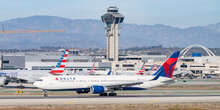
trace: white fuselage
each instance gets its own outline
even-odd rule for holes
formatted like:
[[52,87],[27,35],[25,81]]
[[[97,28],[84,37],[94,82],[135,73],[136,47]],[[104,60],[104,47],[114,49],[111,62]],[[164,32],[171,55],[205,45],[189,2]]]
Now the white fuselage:
[[29,82],[27,83],[32,83],[41,78],[42,77],[51,75],[49,73],[49,71],[45,70],[3,70],[1,71],[0,72],[1,73],[5,73],[7,77],[11,78],[15,78],[19,79],[26,80]]
[[6,77],[0,77],[0,86],[4,86],[6,79]]
[[132,87],[149,88],[166,84],[167,83],[163,83],[163,81],[172,80],[169,78],[160,77],[158,80],[153,81],[150,79],[152,79],[156,76],[146,75],[141,76],[137,75],[119,75],[101,76],[83,75],[64,75],[62,76],[50,76],[41,78],[40,80],[35,82],[34,85],[35,86],[42,89],[51,90],[59,90],[72,89],[89,88],[92,86],[97,85],[101,86],[116,85],[131,83],[140,82],[144,82],[141,84],[132,86]]

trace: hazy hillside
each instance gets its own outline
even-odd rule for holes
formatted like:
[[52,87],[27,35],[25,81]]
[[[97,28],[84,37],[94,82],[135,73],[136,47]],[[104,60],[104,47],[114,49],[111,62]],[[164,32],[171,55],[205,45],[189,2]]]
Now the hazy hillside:
[[[45,33],[23,34],[0,34],[0,48],[36,48],[42,46],[63,46],[67,47],[100,48],[105,48],[106,44],[106,39],[104,27],[101,21],[97,20],[73,20],[59,17],[51,16],[31,16],[33,17],[18,18],[0,22],[0,24],[4,24],[5,30],[37,30],[60,29],[64,29],[67,31],[63,33]],[[220,43],[218,43],[220,40],[220,23],[215,24],[211,24],[207,26],[201,27],[202,26],[195,27],[191,27],[183,29],[160,24],[154,25],[146,25],[126,24],[122,24],[120,32],[119,44],[120,48],[125,48],[137,46],[144,46],[161,45],[169,47],[172,46],[184,47],[191,44],[201,44],[210,47],[220,47]]]

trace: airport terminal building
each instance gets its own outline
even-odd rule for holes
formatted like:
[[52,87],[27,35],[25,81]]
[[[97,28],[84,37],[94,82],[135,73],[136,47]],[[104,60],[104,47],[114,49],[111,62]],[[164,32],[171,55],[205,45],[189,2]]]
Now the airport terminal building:
[[[67,62],[66,69],[64,69],[68,72],[75,73],[82,71],[90,71],[94,65],[96,71],[107,71],[111,70],[117,72],[138,72],[144,63],[145,69],[145,71],[152,71],[152,65],[157,65],[157,68],[166,60],[167,56],[165,55],[135,55],[121,56],[119,57],[119,61],[111,61],[107,60],[105,56],[94,56],[96,55],[88,56],[76,54],[74,53],[76,52],[70,52]],[[50,70],[54,68],[59,60],[62,53],[62,51],[58,51],[56,52],[44,52],[38,53],[40,52],[22,53],[11,53],[5,54],[1,56],[1,69],[4,70]],[[193,53],[193,55],[189,56],[185,56],[182,51],[182,56],[180,56],[179,60],[176,67],[176,73],[191,74],[198,77],[216,76],[219,77],[220,75],[220,56],[209,55],[207,56],[203,56],[199,53]]]
[[[119,71],[138,71],[141,67],[143,64],[143,62],[145,62],[145,66],[147,70],[151,68],[153,62],[154,63],[158,64],[158,65],[166,59],[166,55],[142,55],[122,56],[120,57],[119,61],[110,61],[106,60],[105,56],[89,56],[70,54],[68,57],[66,68],[67,71],[71,71],[75,72],[82,71],[88,71],[92,69],[93,65],[95,66],[95,70],[100,71],[106,71],[110,70]],[[2,55],[1,60],[1,69],[4,70],[49,70],[54,69],[61,56],[62,52],[54,52],[50,53],[44,52],[40,53],[36,52],[32,52],[30,53],[14,53],[10,53]]]

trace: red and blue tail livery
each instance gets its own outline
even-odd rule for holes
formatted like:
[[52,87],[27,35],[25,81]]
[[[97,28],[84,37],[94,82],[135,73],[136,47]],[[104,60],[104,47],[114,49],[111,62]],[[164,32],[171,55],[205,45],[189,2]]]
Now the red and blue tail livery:
[[64,71],[64,69],[66,65],[68,54],[69,50],[67,48],[63,53],[59,61],[56,66],[56,68],[55,68],[49,72],[51,73],[49,74],[57,75],[62,74]]
[[150,69],[151,71],[158,70],[158,68],[159,66],[155,64],[153,64]]
[[176,64],[180,53],[180,51],[177,51],[173,53],[162,66],[161,66],[157,72],[153,74],[155,76],[153,80],[157,80],[160,76],[169,78],[173,78],[172,77],[175,67]]

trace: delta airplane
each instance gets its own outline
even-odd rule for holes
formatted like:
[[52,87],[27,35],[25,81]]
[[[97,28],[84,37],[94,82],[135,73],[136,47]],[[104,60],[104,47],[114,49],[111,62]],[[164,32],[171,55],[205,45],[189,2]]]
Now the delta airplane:
[[34,86],[43,90],[44,94],[45,98],[47,95],[47,91],[75,91],[78,93],[88,93],[90,92],[94,94],[98,94],[101,96],[114,96],[118,95],[114,91],[121,90],[145,90],[154,87],[172,83],[174,81],[172,78],[175,67],[176,64],[180,53],[180,51],[178,51],[173,53],[161,67],[152,75],[108,75],[104,76],[84,75],[85,76],[79,75],[71,75],[53,76],[49,76],[40,78],[40,80],[34,82]]

